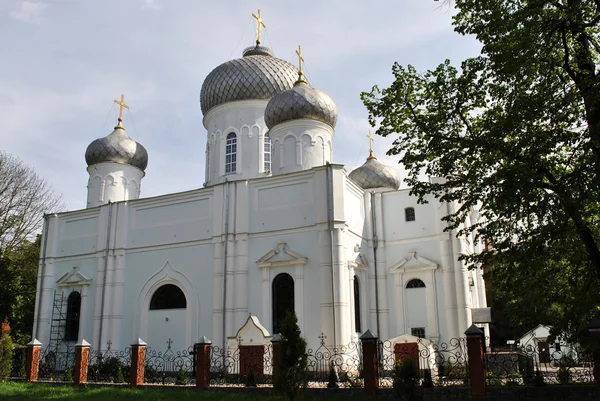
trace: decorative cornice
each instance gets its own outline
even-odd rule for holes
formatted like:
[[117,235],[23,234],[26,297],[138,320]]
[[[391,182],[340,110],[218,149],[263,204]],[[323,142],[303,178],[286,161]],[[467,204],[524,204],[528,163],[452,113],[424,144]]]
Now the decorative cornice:
[[[418,256],[416,252],[410,252],[406,257],[401,260],[396,264],[389,269],[391,273],[403,273],[407,271],[415,272],[418,271],[425,271],[434,270],[438,268],[438,264],[432,261],[421,256]],[[412,259],[415,262],[409,263]],[[408,263],[410,266],[407,266]]]
[[57,286],[62,286],[60,287],[69,286],[82,286],[91,284],[92,280],[79,271],[79,267],[73,267],[73,271],[66,273],[56,282]]
[[305,265],[308,259],[289,249],[285,242],[278,243],[277,248],[268,252],[255,262],[261,268],[267,268],[291,266],[301,266]]

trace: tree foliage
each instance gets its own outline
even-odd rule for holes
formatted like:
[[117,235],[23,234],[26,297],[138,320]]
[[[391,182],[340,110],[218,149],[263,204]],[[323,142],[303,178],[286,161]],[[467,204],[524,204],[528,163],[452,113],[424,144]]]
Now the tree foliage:
[[12,366],[12,359],[13,345],[12,340],[10,335],[10,331],[11,331],[9,322],[7,318],[5,318],[0,327],[0,382],[5,380],[10,374]]
[[55,194],[48,183],[42,178],[30,167],[24,164],[20,159],[0,150],[0,252],[9,251],[22,244],[25,239],[33,240],[41,228],[43,217],[45,213],[60,211],[63,207],[61,197]]
[[281,324],[281,340],[279,343],[279,350],[276,362],[278,373],[274,379],[274,388],[289,399],[293,400],[298,396],[299,390],[306,387],[308,383],[308,364],[306,350],[306,340],[302,337],[295,313],[288,311]]
[[[514,304],[517,318],[524,324],[532,322],[552,324],[557,332],[577,333],[598,310],[600,267],[599,211],[600,187],[600,79],[597,70],[599,52],[600,0],[456,0],[455,32],[476,36],[483,46],[480,55],[463,61],[459,69],[446,61],[433,70],[418,73],[414,67],[395,64],[392,69],[395,80],[389,88],[374,87],[371,92],[362,94],[372,125],[380,124],[377,133],[383,136],[399,134],[388,154],[399,154],[408,174],[407,182],[422,202],[429,193],[457,205],[446,218],[449,228],[459,235],[475,234],[475,240],[487,245],[484,252],[462,257],[472,266],[487,266],[493,269],[488,276],[500,296]],[[480,218],[474,225],[464,224],[474,209],[480,210]],[[422,173],[444,179],[427,181],[419,180]]]

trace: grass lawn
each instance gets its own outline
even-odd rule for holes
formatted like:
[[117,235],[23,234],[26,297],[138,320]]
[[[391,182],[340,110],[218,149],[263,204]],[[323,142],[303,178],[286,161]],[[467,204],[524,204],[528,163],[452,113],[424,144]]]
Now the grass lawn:
[[[15,401],[60,400],[77,400],[94,401],[107,400],[111,401],[130,400],[169,401],[169,400],[184,401],[190,400],[199,401],[285,401],[285,398],[266,395],[224,391],[209,391],[201,392],[184,388],[151,388],[133,389],[125,386],[87,387],[78,387],[70,385],[59,385],[39,383],[13,382],[0,382],[0,400]],[[325,396],[321,395],[317,396],[318,401],[346,401],[361,400],[362,397],[351,396],[338,394],[330,394]],[[303,400],[312,399],[307,394]]]
[[87,401],[114,400],[136,400],[165,401],[171,400],[184,401],[190,400],[201,401],[207,400],[224,401],[244,400],[253,401],[280,401],[284,398],[247,394],[242,394],[230,392],[199,392],[189,389],[182,388],[166,389],[153,389],[149,388],[139,389],[134,389],[126,387],[79,387],[63,385],[19,383],[15,382],[0,383],[0,400],[14,401],[55,400],[83,400]]

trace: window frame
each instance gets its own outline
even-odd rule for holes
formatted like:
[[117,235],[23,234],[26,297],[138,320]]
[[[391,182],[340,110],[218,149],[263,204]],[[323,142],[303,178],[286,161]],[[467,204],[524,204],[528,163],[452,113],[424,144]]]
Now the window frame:
[[407,289],[411,289],[426,288],[426,285],[423,280],[422,280],[418,278],[413,278],[406,283],[405,288]]
[[230,132],[226,137],[225,146],[225,174],[233,174],[237,172],[237,136],[234,132]]
[[[187,299],[182,289],[178,286],[172,283],[167,283],[158,287],[152,294],[148,308],[149,311],[162,310],[182,310],[187,309]],[[165,307],[164,298],[169,298],[170,302],[178,301],[178,306],[173,306]],[[183,297],[184,306],[180,306],[181,304],[181,297]],[[164,295],[163,296],[162,292],[171,291],[167,293],[168,297]],[[180,299],[174,299],[174,294]],[[179,292],[174,293],[175,289]]]
[[[291,283],[291,292],[289,288],[283,288],[283,295],[287,301],[291,301],[291,312],[295,313],[295,282],[292,276],[287,273],[278,273],[273,279],[271,284],[272,308],[272,324],[273,334],[277,334],[280,333],[281,323],[285,317],[285,314],[290,310],[289,308],[282,312],[277,306],[280,303],[281,299],[279,295],[279,288],[275,286],[286,284],[288,287]],[[282,280],[286,280],[286,283],[283,283]],[[284,315],[279,316],[280,312]]]
[[413,207],[407,207],[404,209],[405,215],[405,221],[407,222],[411,222],[416,221],[416,215],[415,208]]
[[67,341],[77,341],[78,339],[80,326],[81,304],[82,299],[79,291],[72,291],[69,295],[67,299],[67,306],[65,327],[64,340]]
[[272,143],[270,138],[267,133],[264,137],[263,144],[263,169],[265,173],[269,173],[273,170],[271,170],[272,164]]
[[360,310],[361,312],[360,297],[360,281],[358,276],[354,275],[353,287],[354,295],[353,293],[354,299],[354,316],[355,332],[360,333],[362,332],[361,323],[361,317]]
[[[411,335],[415,337],[422,338],[426,338],[426,332],[425,327],[411,327]],[[420,335],[422,332],[422,336]]]

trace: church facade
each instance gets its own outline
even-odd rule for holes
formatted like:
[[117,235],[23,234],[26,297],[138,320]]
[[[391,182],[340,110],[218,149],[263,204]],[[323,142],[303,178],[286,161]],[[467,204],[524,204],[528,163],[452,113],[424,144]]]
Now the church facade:
[[[472,316],[486,307],[485,288],[481,270],[468,271],[458,256],[481,250],[472,238],[456,238],[454,232],[446,232],[442,218],[457,206],[434,199],[420,205],[407,189],[399,190],[399,178],[394,169],[379,162],[371,153],[363,165],[350,173],[334,161],[332,144],[337,116],[336,104],[324,93],[310,86],[296,66],[279,59],[258,43],[244,51],[243,57],[221,64],[208,75],[201,89],[201,104],[206,132],[206,181],[203,188],[149,198],[140,198],[140,187],[149,158],[146,149],[127,136],[121,114],[114,132],[91,143],[86,152],[89,175],[87,209],[48,215],[45,221],[39,271],[33,336],[46,345],[72,344],[84,338],[96,349],[122,349],[141,337],[151,348],[182,350],[204,335],[217,345],[226,344],[252,315],[270,335],[277,333],[285,311],[294,311],[309,346],[317,345],[322,333],[328,345],[343,345],[355,340],[368,328],[384,341],[408,334],[438,342],[461,336],[473,321]],[[475,211],[466,225],[476,222]],[[121,97],[121,111],[127,107]]]

